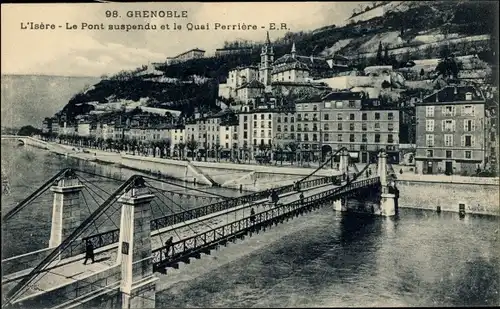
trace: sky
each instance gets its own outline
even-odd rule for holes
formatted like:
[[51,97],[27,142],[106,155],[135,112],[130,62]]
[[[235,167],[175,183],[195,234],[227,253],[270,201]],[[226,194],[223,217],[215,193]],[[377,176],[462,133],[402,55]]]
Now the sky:
[[[239,39],[263,41],[270,23],[286,23],[290,31],[306,31],[333,24],[342,24],[359,4],[350,2],[327,2],[225,3],[167,3],[135,3],[53,4],[10,4],[2,5],[1,14],[1,74],[33,74],[75,76],[99,76],[136,68],[149,62],[164,62],[166,57],[173,56],[193,48],[199,48],[207,51],[207,56],[214,53],[215,49],[223,47],[224,41]],[[187,18],[131,18],[126,16],[128,11],[187,11]],[[157,25],[158,31],[113,31],[107,30],[109,24],[119,25],[124,24],[134,25],[148,23]],[[228,30],[213,30],[214,23],[229,24],[241,23],[259,25],[257,30],[238,31]],[[66,23],[73,24],[80,28],[82,23],[93,24],[104,24],[106,30],[67,30]],[[29,27],[29,22],[56,25],[56,30],[37,30],[21,29],[21,25]],[[189,31],[185,28],[187,23],[209,25],[213,29],[207,30]],[[159,30],[161,25],[170,24],[171,28],[174,22],[184,26],[182,30]],[[270,32],[271,41],[284,35],[287,30],[275,30]],[[106,11],[118,11],[119,18],[106,18]]]

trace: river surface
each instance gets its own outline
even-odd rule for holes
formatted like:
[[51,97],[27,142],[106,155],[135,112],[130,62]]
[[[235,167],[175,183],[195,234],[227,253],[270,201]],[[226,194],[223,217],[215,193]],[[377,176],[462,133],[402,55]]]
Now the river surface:
[[[227,261],[217,263],[216,256],[206,256],[178,272],[192,270],[190,274],[172,284],[164,284],[175,276],[159,275],[161,291],[157,292],[157,308],[174,307],[266,307],[391,306],[447,306],[500,305],[499,287],[500,269],[499,219],[495,217],[468,215],[462,220],[455,214],[402,208],[396,218],[375,218],[366,216],[339,214],[325,207],[216,252],[222,261],[221,254]],[[7,211],[60,170],[69,167],[123,179],[135,173],[112,165],[102,165],[65,158],[41,150],[2,141],[2,177],[9,183],[9,192],[2,194],[2,213]],[[2,226],[2,256],[6,257],[46,247],[50,232],[51,193],[47,192],[39,201],[28,207]],[[119,182],[86,176],[93,184],[110,193],[119,186]],[[228,196],[239,195],[235,190],[197,186],[198,189]],[[167,184],[164,189],[190,191]],[[194,202],[184,201],[183,208],[193,207]]]

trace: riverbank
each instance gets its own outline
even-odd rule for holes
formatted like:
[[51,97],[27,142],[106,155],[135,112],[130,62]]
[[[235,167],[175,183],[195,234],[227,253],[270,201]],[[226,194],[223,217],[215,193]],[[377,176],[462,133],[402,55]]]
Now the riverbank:
[[[223,187],[248,191],[258,191],[289,184],[312,173],[316,169],[310,168],[283,166],[270,166],[216,162],[193,162],[169,159],[137,156],[124,153],[108,152],[88,148],[88,152],[76,151],[77,147],[45,142],[31,138],[26,138],[25,144],[45,149],[58,154],[65,155],[78,159],[119,165],[126,168],[153,173],[159,173],[183,181],[209,185],[217,184]],[[441,211],[459,212],[461,203],[466,213],[491,215],[500,216],[499,197],[499,178],[432,175],[417,175],[411,172],[397,173],[397,185],[400,191],[399,207],[436,210],[439,205]],[[339,172],[329,169],[325,169],[317,172],[315,177],[328,176]]]

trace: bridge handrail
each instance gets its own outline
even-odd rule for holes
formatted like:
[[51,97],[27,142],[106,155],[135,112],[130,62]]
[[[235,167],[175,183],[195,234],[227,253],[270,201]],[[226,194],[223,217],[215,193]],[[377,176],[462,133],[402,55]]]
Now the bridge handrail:
[[[265,214],[266,220],[274,218],[274,213],[277,212],[279,216],[309,205],[315,202],[322,201],[323,199],[330,200],[335,198],[339,198],[339,194],[347,193],[357,188],[372,185],[380,181],[380,177],[374,177],[350,183],[346,185],[312,195],[304,199],[302,204],[301,200],[279,205],[278,206],[255,214],[256,223],[260,223]],[[167,260],[162,260],[162,253],[166,252],[167,248],[172,248],[171,256],[174,256],[177,247],[182,247],[183,251],[179,254],[186,252],[186,244],[189,242],[194,243],[194,249],[196,249],[196,240],[201,238],[204,242],[204,245],[208,245],[216,241],[216,234],[223,236],[221,238],[232,236],[232,234],[242,231],[241,226],[243,223],[243,229],[247,229],[249,224],[250,217],[246,217],[230,223],[178,241],[172,243],[169,247],[163,246],[152,251],[152,260],[156,265]],[[214,240],[208,244],[206,241],[208,234],[212,234]],[[286,208],[290,211],[279,214],[280,210],[284,210]],[[233,226],[238,225],[238,228],[235,232]],[[230,233],[225,235],[226,227]],[[217,233],[218,229],[222,232]],[[269,218],[269,213],[272,216]]]
[[[151,221],[151,231],[155,231],[163,228],[208,215],[217,212],[225,210],[266,198],[266,192],[258,192],[243,196],[242,196],[219,202],[202,206],[155,219]],[[84,253],[85,249],[84,245],[86,240],[90,240],[96,249],[102,247],[106,246],[119,241],[120,229],[114,229],[108,231],[89,236],[82,238],[82,243],[73,243],[68,249],[71,255]],[[333,182],[338,176],[327,176],[320,178],[310,180],[300,186],[304,189]],[[287,193],[293,191],[293,185],[288,185],[283,187],[281,194]],[[246,207],[251,207],[254,205],[250,205]]]

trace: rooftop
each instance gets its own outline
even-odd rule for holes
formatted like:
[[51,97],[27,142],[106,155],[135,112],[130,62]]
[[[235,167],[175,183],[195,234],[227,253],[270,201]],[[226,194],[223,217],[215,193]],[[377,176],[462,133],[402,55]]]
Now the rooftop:
[[[453,103],[476,102],[480,102],[484,103],[485,99],[481,91],[473,86],[460,86],[447,86],[437,91],[430,95],[423,98],[422,102],[416,104],[442,103]],[[467,99],[466,94],[471,93],[471,98]]]

